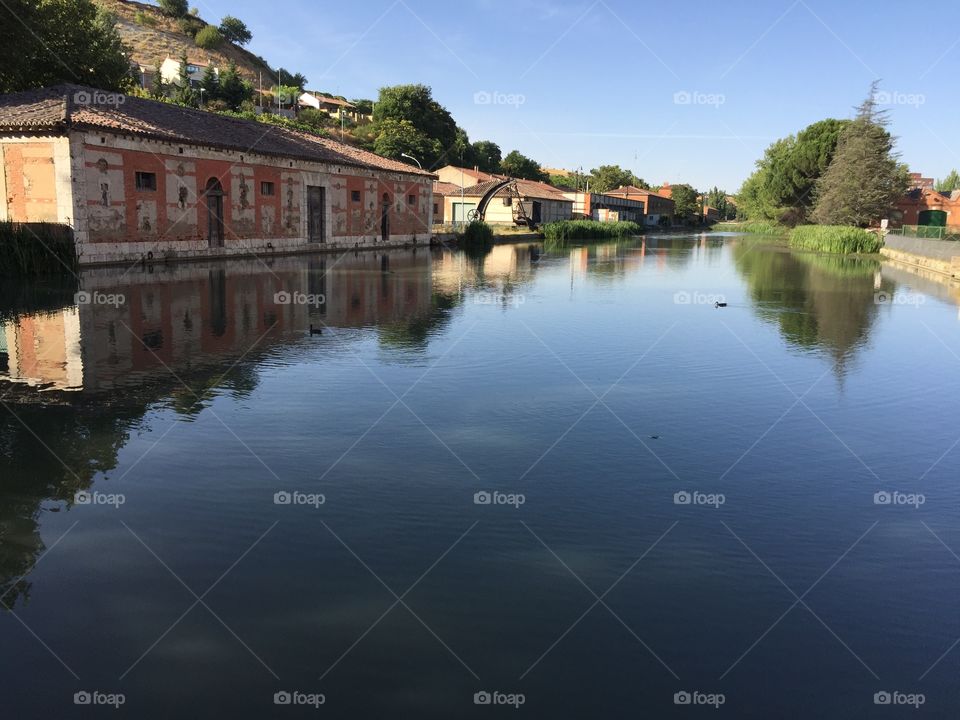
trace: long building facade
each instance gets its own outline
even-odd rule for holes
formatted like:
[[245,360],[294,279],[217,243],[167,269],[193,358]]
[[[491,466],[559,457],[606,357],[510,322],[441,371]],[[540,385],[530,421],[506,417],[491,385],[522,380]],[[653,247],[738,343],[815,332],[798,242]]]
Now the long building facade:
[[59,223],[72,227],[80,265],[150,260],[237,256],[409,245],[429,242],[433,211],[432,174],[326,138],[276,126],[72,85],[0,96],[0,219],[20,223]]

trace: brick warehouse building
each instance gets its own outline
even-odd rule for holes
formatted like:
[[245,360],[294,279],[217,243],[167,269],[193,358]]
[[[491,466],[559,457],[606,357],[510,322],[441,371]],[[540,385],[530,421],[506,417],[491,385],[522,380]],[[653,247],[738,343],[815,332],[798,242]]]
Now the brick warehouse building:
[[0,220],[24,223],[49,222],[72,226],[80,264],[93,264],[138,260],[261,255],[334,249],[395,246],[428,241],[432,218],[432,174],[332,140],[271,125],[73,85],[59,86],[0,96],[0,150],[4,171],[0,176]]

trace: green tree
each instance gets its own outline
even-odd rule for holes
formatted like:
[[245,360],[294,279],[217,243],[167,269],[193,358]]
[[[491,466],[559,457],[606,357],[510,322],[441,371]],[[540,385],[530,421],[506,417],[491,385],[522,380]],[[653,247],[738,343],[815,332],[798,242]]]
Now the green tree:
[[186,54],[182,54],[180,59],[178,77],[175,82],[176,88],[173,95],[174,101],[180,104],[192,107],[198,106],[199,95],[192,86],[188,68],[188,62]]
[[333,120],[329,114],[323,111],[309,107],[301,109],[297,115],[297,121],[310,126],[318,130],[329,127],[333,124]]
[[155,69],[152,80],[150,93],[153,98],[160,99],[166,97],[167,91],[167,87],[160,70],[161,63],[158,61],[155,65]]
[[405,153],[418,159],[425,166],[424,158],[435,157],[439,155],[441,151],[436,140],[429,137],[415,126],[411,121],[403,119],[388,118],[381,120],[378,124],[378,133],[373,144],[373,151],[379,155],[392,159],[401,160],[401,154]]
[[432,142],[435,149],[432,154],[421,159],[424,167],[433,167],[449,158],[460,157],[457,153],[458,128],[449,111],[433,99],[431,90],[428,86],[407,84],[381,88],[373,117],[375,125],[379,126],[387,120],[407,121]]
[[223,18],[219,27],[219,31],[225,39],[238,45],[247,45],[252,39],[252,34],[244,22],[238,18],[228,15]]
[[158,0],[158,3],[163,13],[171,17],[180,18],[187,16],[189,11],[189,5],[188,0]]
[[350,102],[355,106],[356,113],[357,112],[364,115],[372,115],[373,111],[374,101],[367,99],[355,99]]
[[220,99],[220,83],[218,73],[212,63],[207,65],[199,85],[203,89],[202,100],[207,103]]
[[728,204],[726,192],[714,186],[705,196],[705,202],[707,206],[715,208],[718,212],[720,220],[725,220],[728,216]]
[[886,217],[908,186],[907,168],[900,163],[894,149],[894,140],[886,128],[889,121],[887,111],[878,109],[876,98],[879,81],[873,81],[869,95],[858,108],[856,117],[843,131],[830,166],[818,182],[815,190],[816,200],[812,217],[820,224],[867,226]]
[[280,79],[280,85],[294,87],[301,91],[297,93],[298,97],[302,93],[307,83],[307,78],[301,73],[292,73],[281,67],[274,74]]
[[541,168],[540,164],[534,160],[523,155],[518,150],[513,150],[501,161],[501,171],[507,175],[516,178],[533,180],[545,182],[550,178]]
[[950,173],[943,179],[936,182],[935,189],[942,192],[950,192],[957,189],[960,189],[960,176],[956,169],[952,169]]
[[90,85],[107,90],[125,90],[132,86],[131,65],[116,26],[116,18],[90,0],[15,0],[0,3],[0,92],[10,92],[68,82]]
[[675,205],[674,216],[681,221],[688,222],[697,218],[699,207],[698,194],[694,188],[688,184],[671,185],[671,196]]
[[197,46],[203,49],[212,50],[220,47],[224,41],[224,37],[217,28],[211,25],[206,25],[196,33],[194,40]]
[[239,110],[244,102],[250,100],[253,95],[253,86],[241,77],[236,62],[231,60],[228,66],[221,75],[219,81],[219,99],[223,100],[231,110]]
[[477,141],[472,144],[475,163],[482,172],[493,173],[499,173],[502,159],[502,151],[498,144],[487,140]]
[[622,186],[631,185],[645,189],[649,187],[646,182],[634,175],[631,171],[623,169],[618,165],[603,165],[590,171],[590,191],[602,193]]

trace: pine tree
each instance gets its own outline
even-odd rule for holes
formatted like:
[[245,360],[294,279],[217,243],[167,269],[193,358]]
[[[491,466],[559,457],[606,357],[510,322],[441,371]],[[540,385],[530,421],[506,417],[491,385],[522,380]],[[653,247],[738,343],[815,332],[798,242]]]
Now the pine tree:
[[944,179],[937,182],[935,186],[936,190],[944,192],[950,192],[957,189],[960,189],[960,175],[955,168]]
[[819,224],[867,226],[888,216],[897,199],[906,191],[908,183],[906,167],[898,161],[898,154],[893,152],[894,140],[886,128],[889,123],[887,111],[878,109],[876,98],[879,81],[873,81],[869,95],[858,108],[856,118],[843,130],[833,160],[816,185],[816,202],[812,217]]
[[178,75],[176,82],[176,89],[173,99],[178,103],[192,107],[198,106],[198,94],[191,85],[186,54],[183,54],[180,59],[180,65]]
[[157,61],[151,84],[151,89],[150,93],[153,98],[157,99],[161,99],[166,96],[167,88],[164,82],[161,70],[161,63]]
[[208,64],[201,80],[200,85],[203,90],[202,99],[204,103],[209,103],[220,98],[220,84],[218,74],[216,70],[212,64]]

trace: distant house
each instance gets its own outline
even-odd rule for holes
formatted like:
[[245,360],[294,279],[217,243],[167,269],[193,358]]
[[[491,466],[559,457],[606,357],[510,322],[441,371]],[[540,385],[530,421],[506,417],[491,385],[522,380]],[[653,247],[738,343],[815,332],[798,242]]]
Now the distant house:
[[720,213],[718,209],[710,206],[705,205],[703,211],[703,218],[705,222],[719,222],[721,218],[720,217]]
[[[572,219],[573,201],[568,198],[559,190],[545,183],[527,180],[517,179],[515,183],[516,193],[509,187],[500,189],[486,207],[485,220],[488,224],[514,224],[522,215],[520,208],[536,224]],[[462,222],[469,219],[470,210],[476,210],[481,199],[501,178],[494,178],[464,189],[462,193],[445,197],[445,216],[453,222]]]
[[933,178],[924,178],[921,173],[910,173],[909,178],[910,182],[909,189],[934,189],[935,181]]
[[[665,195],[663,190],[656,192],[631,186],[622,186],[613,190],[607,191],[605,195],[621,198],[638,200],[645,203],[645,225],[672,225],[675,212],[675,204],[669,194]],[[672,192],[668,183],[665,187],[666,194]]]
[[568,191],[562,191],[563,195],[573,202],[572,212],[574,217],[591,219],[603,222],[630,221],[640,223],[644,223],[645,202],[636,198],[619,197],[603,193],[599,193]]
[[326,112],[332,117],[337,119],[346,118],[356,121],[367,120],[371,119],[369,114],[361,113],[354,104],[340,98],[333,97],[314,92],[304,92],[299,98],[299,105],[302,109],[307,107]]
[[[181,60],[167,57],[160,66],[160,72],[163,83],[179,85],[179,81],[181,68]],[[210,63],[203,61],[188,58],[187,65],[187,73],[189,77],[191,87],[198,87]],[[215,74],[219,76],[219,70],[215,65],[213,68]]]
[[462,188],[452,183],[437,181],[433,182],[433,224],[437,225],[446,223],[446,198],[459,197]]
[[475,166],[473,169],[450,165],[438,169],[435,173],[441,182],[450,183],[463,188],[470,187],[479,183],[486,182],[502,176],[492,174],[481,171]]
[[890,219],[893,226],[910,225],[939,226],[960,226],[960,190],[955,190],[951,192],[941,192],[928,187],[915,187],[907,192],[897,203]]

